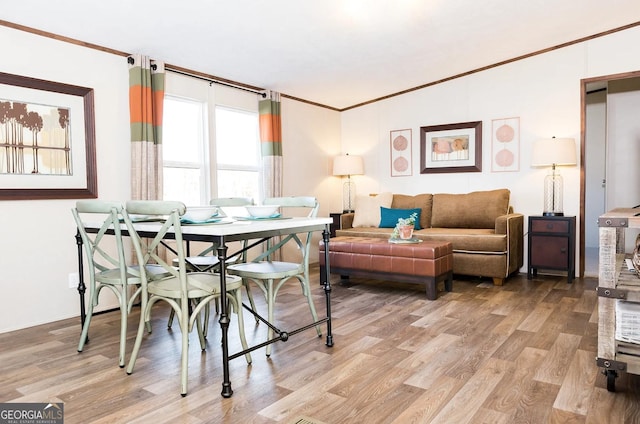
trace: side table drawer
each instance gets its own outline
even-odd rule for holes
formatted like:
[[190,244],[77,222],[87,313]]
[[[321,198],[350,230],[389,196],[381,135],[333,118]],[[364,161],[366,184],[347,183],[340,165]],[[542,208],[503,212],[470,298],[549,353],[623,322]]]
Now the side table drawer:
[[555,220],[535,219],[531,221],[531,230],[536,233],[556,233],[565,234],[569,233],[569,220]]

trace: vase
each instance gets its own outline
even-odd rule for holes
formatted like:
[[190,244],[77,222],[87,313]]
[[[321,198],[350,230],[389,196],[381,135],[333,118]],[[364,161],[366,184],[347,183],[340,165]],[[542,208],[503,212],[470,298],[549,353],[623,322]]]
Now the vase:
[[411,239],[412,237],[413,232],[414,228],[414,225],[402,225],[398,227],[398,229],[400,238],[404,240]]

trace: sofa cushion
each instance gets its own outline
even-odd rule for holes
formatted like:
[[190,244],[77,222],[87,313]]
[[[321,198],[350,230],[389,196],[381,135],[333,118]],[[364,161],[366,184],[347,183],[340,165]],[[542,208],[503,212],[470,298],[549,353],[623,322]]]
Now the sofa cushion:
[[353,222],[353,227],[378,227],[381,218],[380,209],[382,206],[387,208],[391,206],[393,194],[389,192],[385,192],[374,196],[364,196],[362,195],[356,196],[355,203],[355,212]]
[[432,228],[414,232],[414,237],[424,240],[437,241],[450,241],[455,252],[474,252],[490,254],[504,254],[508,251],[506,234],[497,234],[491,229],[473,229],[451,228]]
[[[414,237],[426,241],[447,241],[451,242],[455,252],[473,252],[500,255],[504,255],[508,249],[507,244],[507,238],[506,234],[495,234],[494,230],[486,229],[434,228],[418,230],[413,233]],[[339,230],[335,231],[337,236],[359,237],[367,237],[388,239],[391,235],[393,229],[385,228],[354,228]]]
[[378,227],[383,228],[395,228],[400,218],[409,218],[414,212],[418,216],[414,225],[414,230],[421,230],[420,222],[421,210],[420,208],[406,209],[389,208],[381,207],[381,219]]
[[433,194],[419,194],[414,196],[399,194],[394,194],[391,208],[404,209],[419,208],[421,209],[420,220],[420,228],[427,228],[431,227]]
[[497,217],[508,213],[510,192],[507,188],[498,190],[473,192],[465,194],[434,194],[431,221],[431,227],[438,228],[495,228],[495,221]]

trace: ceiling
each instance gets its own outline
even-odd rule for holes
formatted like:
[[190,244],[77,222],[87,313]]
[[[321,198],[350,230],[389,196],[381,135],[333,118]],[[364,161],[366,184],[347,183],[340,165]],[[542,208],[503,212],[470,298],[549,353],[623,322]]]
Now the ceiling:
[[[640,21],[640,1],[636,0],[499,0],[234,0],[121,0],[99,1],[75,0],[23,0],[2,3],[0,20],[18,24],[126,53],[141,53],[171,65],[256,87],[275,90],[287,95],[341,110],[356,105],[500,62],[614,29]],[[629,46],[630,55],[636,46]]]

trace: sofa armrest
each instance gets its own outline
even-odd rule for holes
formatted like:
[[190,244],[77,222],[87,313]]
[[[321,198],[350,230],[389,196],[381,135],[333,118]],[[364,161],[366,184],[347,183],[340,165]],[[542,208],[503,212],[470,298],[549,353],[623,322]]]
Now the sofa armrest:
[[509,256],[508,260],[509,264],[508,269],[510,273],[522,267],[524,263],[524,215],[517,213],[511,213],[497,217],[496,219],[495,230],[496,234],[506,234],[507,238],[507,252]]
[[340,219],[340,229],[346,229],[353,228],[352,224],[354,219],[355,213],[351,212],[352,213],[345,213],[341,214]]

